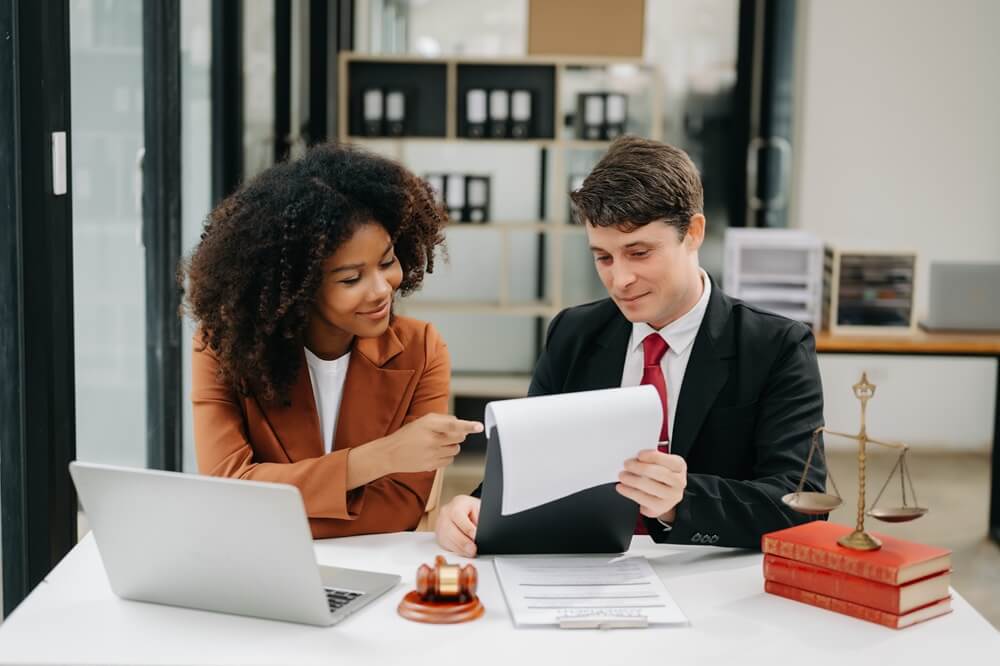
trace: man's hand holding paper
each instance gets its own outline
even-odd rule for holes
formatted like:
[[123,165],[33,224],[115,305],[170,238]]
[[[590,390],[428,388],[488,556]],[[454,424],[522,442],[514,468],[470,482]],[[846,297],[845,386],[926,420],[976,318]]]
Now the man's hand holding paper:
[[641,514],[650,518],[658,518],[666,522],[672,522],[675,515],[675,508],[681,501],[687,481],[687,463],[682,457],[653,450],[643,450],[635,457],[625,461],[623,470],[619,475],[619,484],[615,487],[619,493],[639,504]]

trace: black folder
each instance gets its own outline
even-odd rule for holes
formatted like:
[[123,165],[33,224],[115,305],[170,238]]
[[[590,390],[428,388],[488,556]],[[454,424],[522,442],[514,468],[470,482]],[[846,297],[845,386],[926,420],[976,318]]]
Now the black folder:
[[503,492],[503,479],[499,436],[495,425],[489,432],[484,480],[482,485],[480,513],[476,534],[477,551],[479,555],[502,554],[544,554],[621,553],[628,549],[638,517],[638,505],[616,492],[614,483],[592,487],[537,507],[505,516],[500,515]]

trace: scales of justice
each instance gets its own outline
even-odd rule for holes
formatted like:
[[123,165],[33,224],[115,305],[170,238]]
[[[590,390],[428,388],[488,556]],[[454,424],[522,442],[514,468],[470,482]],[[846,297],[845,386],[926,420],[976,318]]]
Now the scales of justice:
[[[916,519],[927,513],[928,509],[920,506],[906,464],[907,445],[897,442],[881,441],[868,436],[866,428],[866,410],[868,401],[874,396],[876,386],[868,381],[867,374],[863,373],[860,381],[851,388],[861,404],[861,420],[859,433],[855,435],[837,432],[824,427],[817,428],[813,433],[811,446],[800,481],[795,492],[785,495],[781,501],[798,512],[813,515],[827,514],[843,503],[831,471],[826,469],[834,493],[802,492],[814,453],[819,450],[818,441],[820,432],[853,440],[858,443],[858,466],[859,488],[856,527],[852,533],[839,539],[837,543],[848,548],[865,551],[881,548],[881,541],[864,531],[867,444],[875,444],[899,450],[899,455],[893,468],[867,513],[873,518],[887,522],[904,522]],[[891,508],[877,508],[878,502],[893,476],[899,472],[903,505]],[[907,485],[913,503],[909,504],[907,498]]]

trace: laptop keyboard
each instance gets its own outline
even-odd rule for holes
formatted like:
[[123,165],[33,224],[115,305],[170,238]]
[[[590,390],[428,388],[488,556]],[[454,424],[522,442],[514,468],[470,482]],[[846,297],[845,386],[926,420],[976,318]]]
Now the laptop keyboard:
[[347,604],[362,595],[362,593],[332,588],[324,588],[327,598],[330,612],[332,613],[342,608]]

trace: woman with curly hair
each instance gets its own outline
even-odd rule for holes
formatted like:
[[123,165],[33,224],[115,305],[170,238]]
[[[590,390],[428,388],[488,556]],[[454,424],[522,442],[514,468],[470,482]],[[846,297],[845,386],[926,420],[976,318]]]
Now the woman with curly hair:
[[451,366],[445,345],[431,324],[393,315],[393,298],[416,290],[433,265],[435,247],[441,243],[446,219],[426,183],[394,162],[352,148],[324,145],[311,148],[303,158],[274,166],[244,185],[211,212],[197,247],[181,275],[187,278],[187,309],[199,325],[194,339],[192,393],[196,452],[200,472],[215,476],[289,483],[300,488],[314,538],[415,529],[424,512],[437,470],[449,465],[467,434],[482,431],[482,425],[446,416]]

